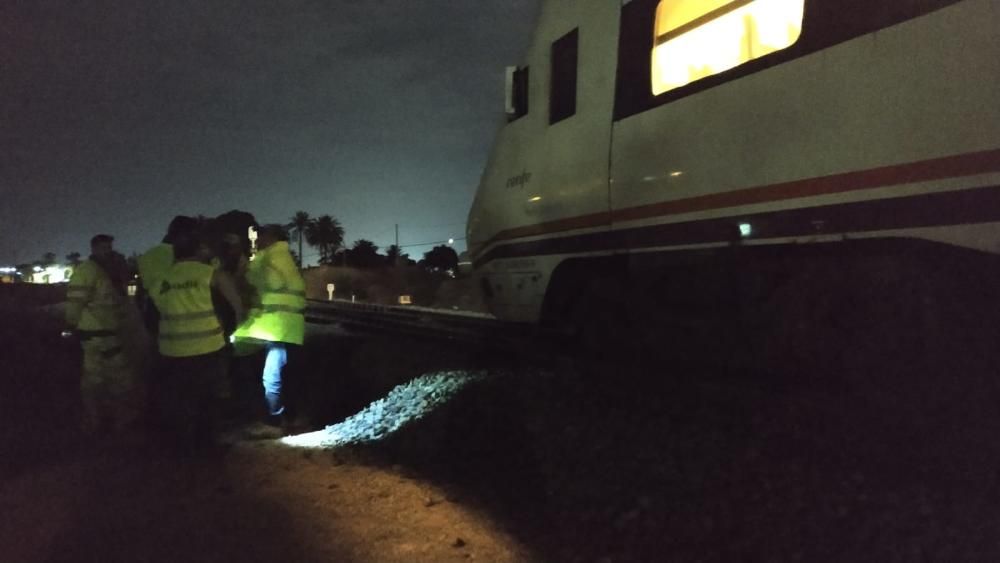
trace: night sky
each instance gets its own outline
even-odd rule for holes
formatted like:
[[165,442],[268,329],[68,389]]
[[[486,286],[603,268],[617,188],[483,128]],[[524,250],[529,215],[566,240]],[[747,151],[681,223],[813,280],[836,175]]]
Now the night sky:
[[[0,11],[0,265],[34,261],[50,250],[61,258],[73,250],[87,255],[89,236],[102,231],[116,236],[116,248],[127,254],[156,244],[174,214],[216,215],[234,208],[249,211],[261,222],[286,222],[296,210],[336,216],[345,227],[347,243],[366,237],[383,248],[393,242],[393,223],[400,223],[401,245],[464,237],[464,221],[496,129],[503,120],[503,68],[522,59],[537,14],[538,0],[95,0],[3,0]],[[418,258],[429,247],[404,249]]]

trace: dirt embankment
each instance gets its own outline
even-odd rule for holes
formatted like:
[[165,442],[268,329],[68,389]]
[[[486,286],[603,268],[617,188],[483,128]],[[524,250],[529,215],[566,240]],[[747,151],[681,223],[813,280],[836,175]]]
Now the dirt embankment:
[[[250,440],[237,428],[225,436],[232,446],[193,459],[158,449],[155,444],[85,439],[76,429],[79,350],[59,337],[62,320],[24,302],[6,307],[0,335],[5,351],[0,414],[0,541],[4,560],[22,563],[76,561],[356,561],[360,562],[517,561],[533,560],[529,550],[497,524],[488,513],[449,499],[442,485],[420,477],[403,466],[380,465],[348,452],[291,450],[273,441]],[[303,376],[310,368],[344,370],[334,354],[324,366],[300,358],[297,396],[331,391],[326,387],[304,388],[309,382],[323,379]],[[315,416],[323,417],[322,401],[298,401]],[[334,385],[341,393],[350,386]]]

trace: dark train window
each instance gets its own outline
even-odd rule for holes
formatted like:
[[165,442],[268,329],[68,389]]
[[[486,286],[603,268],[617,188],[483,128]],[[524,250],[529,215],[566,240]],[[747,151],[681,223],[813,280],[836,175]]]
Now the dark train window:
[[553,124],[576,114],[577,92],[578,48],[578,29],[574,30],[553,43],[551,55],[550,110],[550,124]]
[[529,108],[529,67],[522,67],[518,68],[512,67],[508,70],[507,101],[506,113],[508,117],[508,121],[513,121],[528,114]]

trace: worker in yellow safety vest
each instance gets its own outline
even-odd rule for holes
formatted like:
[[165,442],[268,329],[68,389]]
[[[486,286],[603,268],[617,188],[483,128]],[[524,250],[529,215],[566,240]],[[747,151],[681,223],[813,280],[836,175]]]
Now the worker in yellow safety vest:
[[166,430],[177,446],[188,449],[211,445],[222,400],[227,396],[226,363],[224,331],[213,305],[213,289],[226,300],[239,320],[243,319],[244,311],[237,289],[230,275],[210,265],[211,251],[197,233],[189,233],[174,240],[173,249],[175,261],[161,281],[154,299],[160,312],[158,346],[162,361],[160,395],[156,397]]
[[198,223],[195,218],[184,216],[176,216],[170,223],[161,243],[151,248],[138,257],[137,263],[142,290],[137,298],[148,329],[153,333],[157,330],[158,322],[158,311],[153,299],[163,279],[166,275],[174,262],[173,242],[180,237],[189,235],[197,229]]
[[291,255],[284,228],[279,225],[265,225],[259,229],[257,244],[259,251],[248,267],[247,280],[256,290],[257,296],[246,321],[238,328],[234,335],[235,339],[253,341],[262,343],[266,351],[262,380],[269,417],[268,422],[275,426],[287,421],[286,407],[282,397],[283,373],[288,357],[288,345],[303,345],[304,339],[305,282]]
[[124,258],[113,250],[113,236],[100,234],[91,238],[91,257],[75,268],[68,285],[66,315],[67,330],[64,335],[79,338],[83,353],[83,366],[80,386],[82,405],[81,428],[89,435],[127,430],[138,420],[142,407],[137,378],[125,352],[120,332],[123,328],[130,304],[126,295],[127,269]]

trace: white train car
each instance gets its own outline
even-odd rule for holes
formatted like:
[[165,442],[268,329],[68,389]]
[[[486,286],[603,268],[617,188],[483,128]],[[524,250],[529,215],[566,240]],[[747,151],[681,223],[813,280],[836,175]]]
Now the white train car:
[[986,257],[1000,253],[1000,0],[545,0],[527,58],[509,77],[508,121],[500,130],[469,216],[467,235],[471,260],[494,312],[503,319],[528,322],[563,321],[581,313],[580,303],[645,291],[647,296],[674,290],[688,296],[694,287],[747,283],[739,268],[781,269],[812,250],[850,243],[853,257],[899,253],[927,254],[927,247]]

